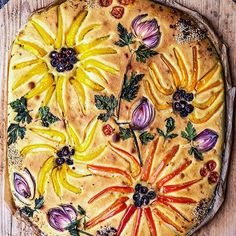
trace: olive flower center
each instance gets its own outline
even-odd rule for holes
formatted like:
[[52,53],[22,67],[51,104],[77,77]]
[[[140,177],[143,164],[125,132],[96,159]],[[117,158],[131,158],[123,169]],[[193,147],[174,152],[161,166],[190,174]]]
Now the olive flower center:
[[64,146],[63,148],[56,153],[57,156],[56,160],[56,164],[59,166],[63,165],[65,163],[68,165],[73,165],[74,163],[72,159],[71,160],[71,155],[72,157],[75,153],[75,150],[74,149],[70,149],[68,146]]
[[78,60],[76,56],[76,52],[75,49],[71,48],[64,48],[63,46],[59,52],[55,51],[53,51],[49,54],[50,60],[51,58],[50,64],[51,62],[52,67],[56,68],[57,72],[61,72],[70,71],[74,68],[74,64],[76,64]]
[[135,192],[133,196],[134,204],[137,207],[147,206],[147,205],[155,199],[156,199],[157,195],[155,191],[147,189],[149,188],[140,184],[137,184],[135,187]]
[[173,95],[172,99],[173,99],[172,105],[173,109],[173,111],[179,113],[182,118],[184,118],[186,117],[194,111],[194,106],[190,103],[193,101],[194,97],[195,96],[191,93],[187,93],[185,90],[179,89],[177,89]]

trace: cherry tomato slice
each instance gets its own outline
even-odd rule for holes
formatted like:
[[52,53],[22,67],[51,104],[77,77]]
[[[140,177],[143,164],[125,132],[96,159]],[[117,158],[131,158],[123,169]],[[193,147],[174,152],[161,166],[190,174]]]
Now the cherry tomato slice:
[[200,174],[202,177],[206,177],[208,173],[208,171],[206,167],[204,167],[200,169]]
[[111,5],[113,1],[114,0],[99,0],[100,6],[105,7],[107,7]]
[[113,7],[113,8],[111,12],[111,15],[117,19],[119,19],[123,17],[124,13],[124,7],[120,6],[117,6]]
[[108,125],[104,125],[102,129],[104,134],[107,136],[109,136],[113,134],[114,130],[111,125],[107,124]]
[[215,161],[213,160],[211,160],[207,162],[206,165],[207,169],[210,171],[216,170],[215,169],[217,165]]
[[208,180],[209,184],[213,184],[217,183],[219,178],[219,174],[215,171],[213,172],[211,172],[208,177]]

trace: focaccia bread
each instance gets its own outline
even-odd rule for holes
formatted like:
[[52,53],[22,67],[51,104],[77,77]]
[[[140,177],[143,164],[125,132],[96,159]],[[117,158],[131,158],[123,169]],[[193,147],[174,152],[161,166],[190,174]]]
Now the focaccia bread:
[[215,196],[216,187],[220,177],[223,154],[225,105],[223,68],[213,44],[208,37],[207,31],[201,29],[191,17],[178,10],[147,0],[70,0],[52,5],[33,14],[24,28],[19,34],[13,44],[9,66],[8,99],[8,160],[10,186],[15,205],[24,218],[28,219],[39,231],[48,236],[63,235],[93,235],[164,236],[185,235],[204,220]]

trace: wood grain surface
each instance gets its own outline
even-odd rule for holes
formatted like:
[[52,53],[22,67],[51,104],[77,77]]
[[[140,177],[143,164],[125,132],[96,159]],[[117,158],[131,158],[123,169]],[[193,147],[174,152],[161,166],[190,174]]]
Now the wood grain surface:
[[[10,0],[0,11],[0,89],[1,93],[0,96],[0,107],[3,109],[0,109],[0,159],[1,157],[0,167],[0,236],[32,236],[33,234],[30,227],[19,221],[12,215],[5,202],[4,199],[5,194],[4,189],[5,178],[4,174],[6,165],[5,162],[6,157],[5,153],[6,151],[4,137],[6,133],[6,117],[4,117],[3,106],[7,101],[7,77],[8,55],[12,41],[25,23],[33,11],[47,5],[54,0]],[[209,20],[218,34],[224,41],[229,46],[229,50],[231,69],[234,86],[236,86],[236,4],[231,0],[176,0],[180,3],[199,12]],[[236,152],[236,138],[232,149],[231,162],[228,182],[226,199],[222,207],[213,220],[199,231],[195,235],[202,236],[236,236]],[[236,127],[234,127],[234,134],[236,134]],[[236,123],[236,119],[234,119],[234,124]]]

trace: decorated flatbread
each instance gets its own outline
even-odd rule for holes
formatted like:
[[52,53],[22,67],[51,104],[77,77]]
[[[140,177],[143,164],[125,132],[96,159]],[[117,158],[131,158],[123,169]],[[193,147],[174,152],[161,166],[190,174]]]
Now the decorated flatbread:
[[9,68],[8,147],[9,181],[15,205],[24,219],[30,221],[39,232],[49,236],[63,235],[130,236],[163,236],[186,235],[203,221],[209,211],[221,173],[225,118],[224,78],[221,61],[212,42],[208,36],[208,32],[201,29],[191,17],[178,10],[147,0],[80,0],[69,0],[51,6],[34,13],[13,43]]

